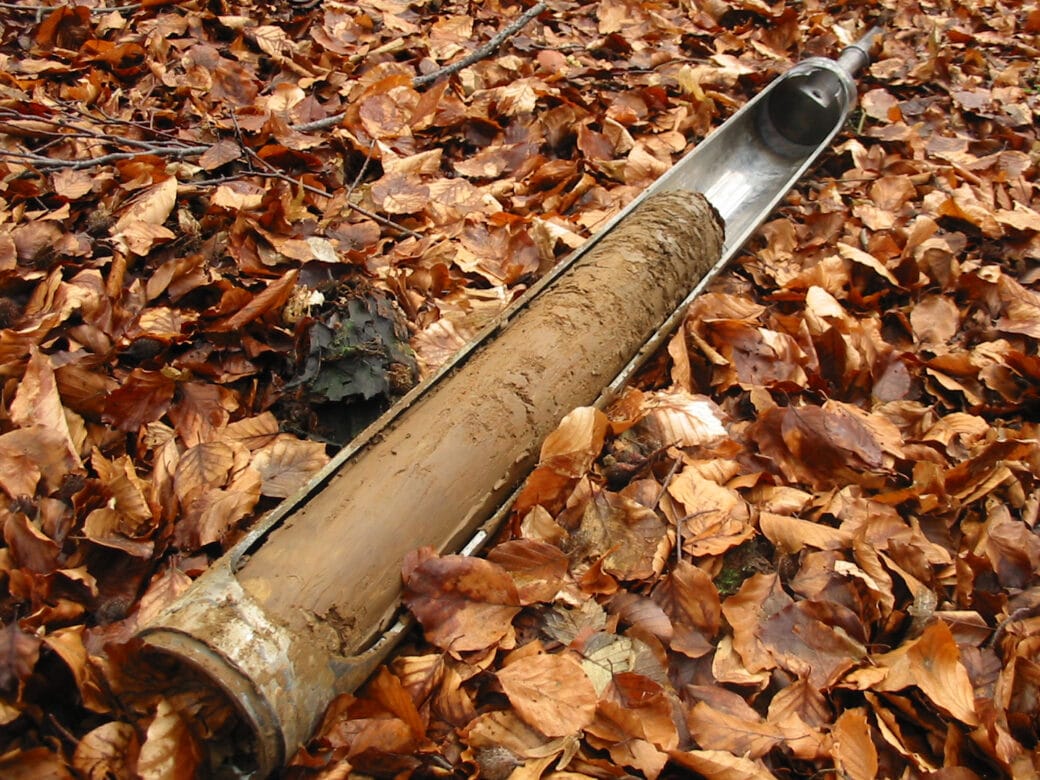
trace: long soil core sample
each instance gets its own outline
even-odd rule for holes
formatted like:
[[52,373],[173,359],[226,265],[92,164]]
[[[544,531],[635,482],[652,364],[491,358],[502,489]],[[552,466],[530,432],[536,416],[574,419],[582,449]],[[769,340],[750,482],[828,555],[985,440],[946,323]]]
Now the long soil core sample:
[[[409,551],[426,545],[446,553],[457,551],[527,475],[536,460],[543,439],[573,407],[590,404],[721,256],[724,230],[716,211],[699,192],[671,191],[648,198],[512,319],[509,324],[451,375],[422,395],[245,556],[225,594],[208,595],[202,578],[186,596],[181,616],[176,606],[149,629],[148,641],[175,653],[183,653],[185,640],[202,642],[217,664],[207,660],[204,671],[217,678],[226,663],[229,680],[217,680],[241,700],[243,685],[268,720],[257,739],[282,741],[260,752],[284,757],[308,736],[330,698],[341,690],[334,659],[360,651],[386,627],[399,605],[402,560]],[[163,628],[180,634],[175,643],[162,639]],[[249,622],[232,642],[235,621]]]

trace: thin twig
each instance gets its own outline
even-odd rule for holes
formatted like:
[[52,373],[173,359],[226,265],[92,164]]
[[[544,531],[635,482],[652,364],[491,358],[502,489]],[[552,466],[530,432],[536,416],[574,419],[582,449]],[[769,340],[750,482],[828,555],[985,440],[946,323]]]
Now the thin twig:
[[514,35],[547,8],[546,2],[539,2],[528,10],[486,43],[458,61],[427,74],[416,77],[413,81],[413,86],[417,89],[432,83],[443,77],[451,75],[489,56],[506,40]]
[[[40,14],[68,7],[72,7],[63,4],[51,6],[43,5],[23,5],[12,3],[0,2],[0,9],[24,12],[25,13]],[[112,12],[129,12],[139,10],[143,5],[139,3],[121,6],[94,8],[89,9],[90,14],[95,15],[99,15]]]
[[119,161],[133,159],[138,157],[152,155],[177,158],[177,159],[201,154],[209,149],[210,145],[173,148],[157,146],[153,148],[136,151],[110,153],[94,158],[79,160],[59,160],[41,155],[6,151],[0,151],[0,159],[6,158],[26,160],[42,170],[80,170]]
[[[545,2],[538,2],[486,43],[458,61],[426,74],[415,77],[412,82],[413,88],[418,89],[451,75],[491,55],[509,38],[514,35],[536,17],[548,8]],[[346,111],[321,119],[295,126],[291,129],[301,132],[308,132],[328,129],[339,125],[346,116]]]
[[[346,206],[352,210],[375,221],[411,237],[422,239],[422,235],[392,220],[350,202],[346,200]],[[319,196],[332,199],[333,194],[295,179],[288,175],[275,170],[269,171],[253,171],[249,174],[265,178],[272,178],[279,179],[300,187],[306,191]]]
[[339,125],[346,116],[346,111],[320,119],[298,125],[294,125],[290,128],[295,131],[303,133],[320,130],[325,130]]
[[364,160],[354,180],[351,184],[346,193],[348,200],[361,181],[371,160],[371,153],[376,143],[376,139],[372,138],[369,147],[366,153]]

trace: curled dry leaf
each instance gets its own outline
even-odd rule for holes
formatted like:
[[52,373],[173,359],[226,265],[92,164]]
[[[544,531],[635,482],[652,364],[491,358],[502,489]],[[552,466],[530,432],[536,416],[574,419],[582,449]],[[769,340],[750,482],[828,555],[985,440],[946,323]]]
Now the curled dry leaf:
[[587,472],[602,449],[608,422],[606,415],[595,407],[579,407],[566,415],[554,431],[545,438],[541,448],[539,466],[551,469],[557,473],[571,477],[579,477]]
[[961,661],[961,653],[947,624],[942,621],[937,621],[926,628],[920,638],[906,653],[910,676],[914,683],[937,707],[969,726],[977,725],[979,721],[975,708],[974,690],[966,668]]
[[832,731],[832,746],[831,751],[835,761],[836,768],[851,780],[872,780],[878,776],[878,753],[872,739],[870,726],[864,708],[854,708],[843,712],[837,720]]
[[710,576],[702,570],[685,560],[681,560],[672,571],[660,580],[652,594],[653,599],[669,617],[672,625],[672,635],[668,643],[672,649],[693,657],[701,657],[712,650],[712,641],[721,627],[721,605],[718,591]]
[[154,718],[149,726],[138,756],[137,773],[144,780],[189,780],[197,775],[201,762],[200,749],[185,720],[173,707],[167,699],[161,698],[158,704]]
[[808,546],[818,549],[833,550],[848,548],[852,541],[852,533],[818,523],[764,511],[759,514],[759,528],[766,537],[783,552],[789,554],[798,552]]
[[130,723],[112,721],[96,728],[86,734],[77,745],[73,757],[72,766],[81,775],[89,780],[129,780],[137,776],[137,764],[140,745],[136,731]]
[[681,447],[710,446],[726,436],[723,411],[710,398],[681,391],[648,394],[643,399],[643,419],[639,425],[661,446],[675,445]]
[[79,447],[73,438],[62,402],[58,392],[55,375],[49,358],[38,350],[33,348],[24,374],[9,408],[12,422],[21,427],[42,426],[52,429],[62,440],[72,459],[78,463],[79,457]]
[[147,225],[158,226],[162,225],[170,215],[176,202],[177,190],[178,183],[176,178],[170,177],[142,193],[120,217],[111,229],[111,236],[118,236],[125,233],[136,223],[143,223]]
[[778,727],[757,717],[751,718],[742,718],[716,709],[700,700],[687,712],[686,721],[692,735],[700,745],[710,746],[714,749],[726,750],[735,755],[747,756],[753,759],[762,757],[783,741],[783,734]]

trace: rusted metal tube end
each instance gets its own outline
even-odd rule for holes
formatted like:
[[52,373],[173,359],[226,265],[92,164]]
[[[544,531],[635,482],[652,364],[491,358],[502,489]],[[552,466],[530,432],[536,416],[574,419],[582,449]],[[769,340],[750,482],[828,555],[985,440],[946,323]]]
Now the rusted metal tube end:
[[308,639],[277,624],[242,588],[228,566],[217,564],[172,607],[159,615],[140,635],[150,648],[188,664],[222,690],[235,707],[255,741],[251,749],[254,766],[250,767],[256,776],[264,777],[279,769],[293,752],[306,741],[322,713],[336,682],[332,666],[338,659],[313,645]]

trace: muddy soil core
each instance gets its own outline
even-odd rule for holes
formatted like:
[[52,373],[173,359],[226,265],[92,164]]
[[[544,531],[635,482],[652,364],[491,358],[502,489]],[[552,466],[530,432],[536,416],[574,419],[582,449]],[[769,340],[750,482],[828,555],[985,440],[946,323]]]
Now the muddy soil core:
[[[236,690],[248,679],[281,734],[283,744],[269,755],[293,750],[309,734],[327,702],[342,689],[341,659],[362,649],[389,623],[399,604],[402,558],[421,546],[456,552],[521,482],[536,462],[542,440],[573,407],[590,404],[721,256],[724,226],[714,209],[699,192],[673,191],[650,197],[533,300],[450,376],[435,384],[338,470],[322,487],[250,551],[226,586],[236,593],[206,599],[204,588],[194,589],[179,616],[170,611],[169,627],[206,645],[206,652],[230,665],[238,682],[224,690]],[[235,620],[259,623],[239,636],[265,637],[253,651],[250,641],[228,641]]]

